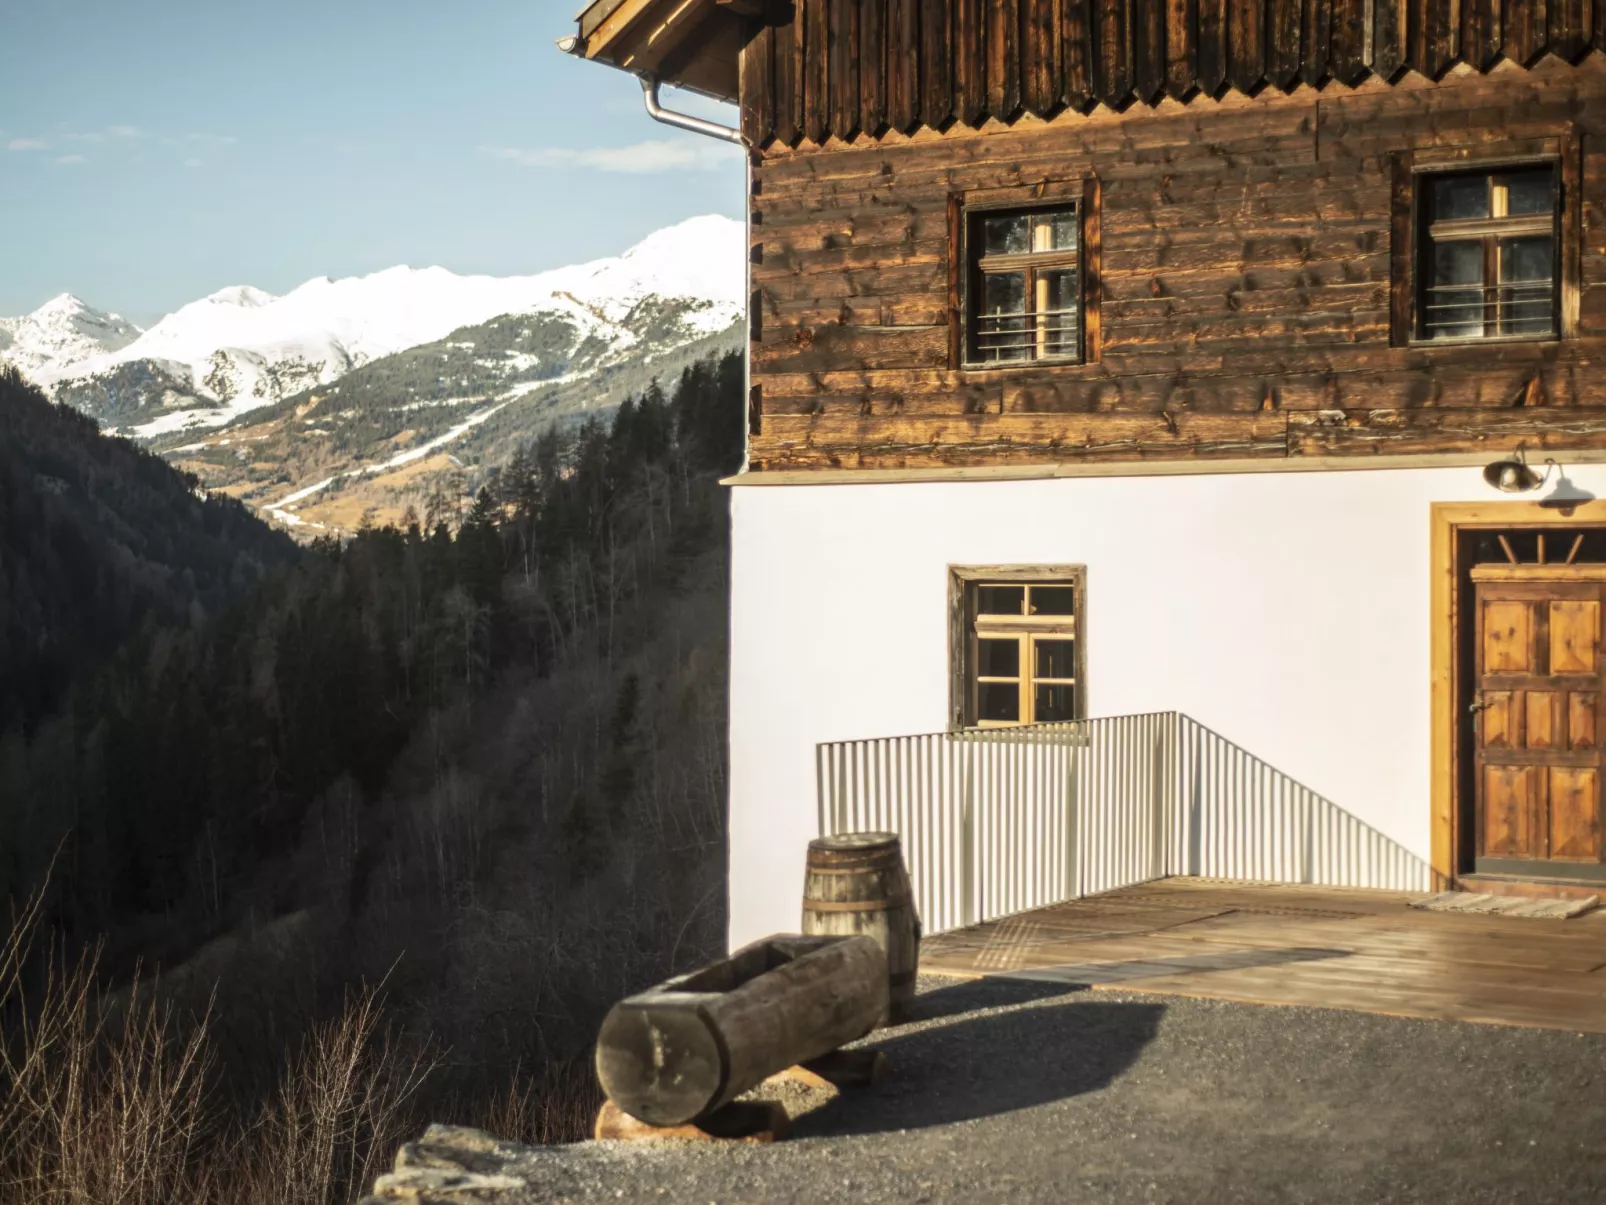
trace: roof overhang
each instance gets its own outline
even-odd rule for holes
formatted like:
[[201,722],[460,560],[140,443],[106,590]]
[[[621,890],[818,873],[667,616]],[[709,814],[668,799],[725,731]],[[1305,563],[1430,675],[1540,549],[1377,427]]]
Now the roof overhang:
[[789,0],[595,0],[577,16],[579,31],[571,53],[731,103],[738,103],[740,50],[760,25],[784,18],[781,9],[791,10]]

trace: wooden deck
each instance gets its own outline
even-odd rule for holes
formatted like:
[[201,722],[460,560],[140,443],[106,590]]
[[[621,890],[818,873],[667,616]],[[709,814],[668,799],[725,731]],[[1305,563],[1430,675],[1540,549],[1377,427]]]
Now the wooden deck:
[[1606,908],[1569,920],[1524,919],[1425,912],[1406,907],[1409,895],[1380,891],[1170,878],[1046,908],[929,938],[921,950],[922,971],[973,977],[1003,975],[1084,985],[1246,1002],[1336,1008],[1394,1015],[1606,1033]]

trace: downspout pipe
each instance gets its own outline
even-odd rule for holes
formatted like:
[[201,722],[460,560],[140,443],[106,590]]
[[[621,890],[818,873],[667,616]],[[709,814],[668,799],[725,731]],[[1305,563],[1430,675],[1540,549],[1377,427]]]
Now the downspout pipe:
[[648,114],[657,121],[681,129],[715,138],[738,145],[745,146],[745,139],[739,129],[664,108],[660,102],[659,94],[660,82],[647,74],[639,77],[643,93],[644,104]]

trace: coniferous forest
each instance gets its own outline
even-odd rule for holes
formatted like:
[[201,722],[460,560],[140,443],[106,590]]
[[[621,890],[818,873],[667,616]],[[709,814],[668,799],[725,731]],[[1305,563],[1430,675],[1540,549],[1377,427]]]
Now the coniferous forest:
[[[553,1097],[589,1098],[582,1067],[601,1012],[617,997],[722,949],[727,512],[719,477],[740,464],[743,399],[740,357],[699,362],[599,419],[527,443],[471,501],[439,494],[403,524],[298,549],[231,501],[198,496],[194,481],[46,399],[14,374],[0,376],[0,888],[16,912],[35,900],[34,942],[15,957],[12,990],[0,950],[0,1019],[7,1027],[0,1093],[21,1083],[16,1047],[52,977],[92,964],[104,1017],[128,1019],[150,998],[175,1051],[204,1029],[207,1109],[222,1110],[193,1139],[267,1125],[261,1102],[286,1099],[287,1079],[343,1031],[368,1041],[376,1077],[391,1085],[390,1129],[429,1119],[483,1123],[490,1109],[521,1137],[552,1136]],[[371,1169],[373,1154],[396,1135],[372,1122],[321,1185],[279,1200],[334,1200]],[[8,1137],[0,1098],[0,1172],[21,1184],[43,1164]]]

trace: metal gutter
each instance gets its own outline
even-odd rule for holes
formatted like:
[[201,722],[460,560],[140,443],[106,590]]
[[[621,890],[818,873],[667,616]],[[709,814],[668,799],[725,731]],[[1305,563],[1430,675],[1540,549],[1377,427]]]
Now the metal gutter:
[[659,99],[660,82],[649,75],[641,75],[640,80],[645,108],[649,115],[659,122],[681,129],[711,137],[746,147],[745,139],[739,129],[664,108]]

